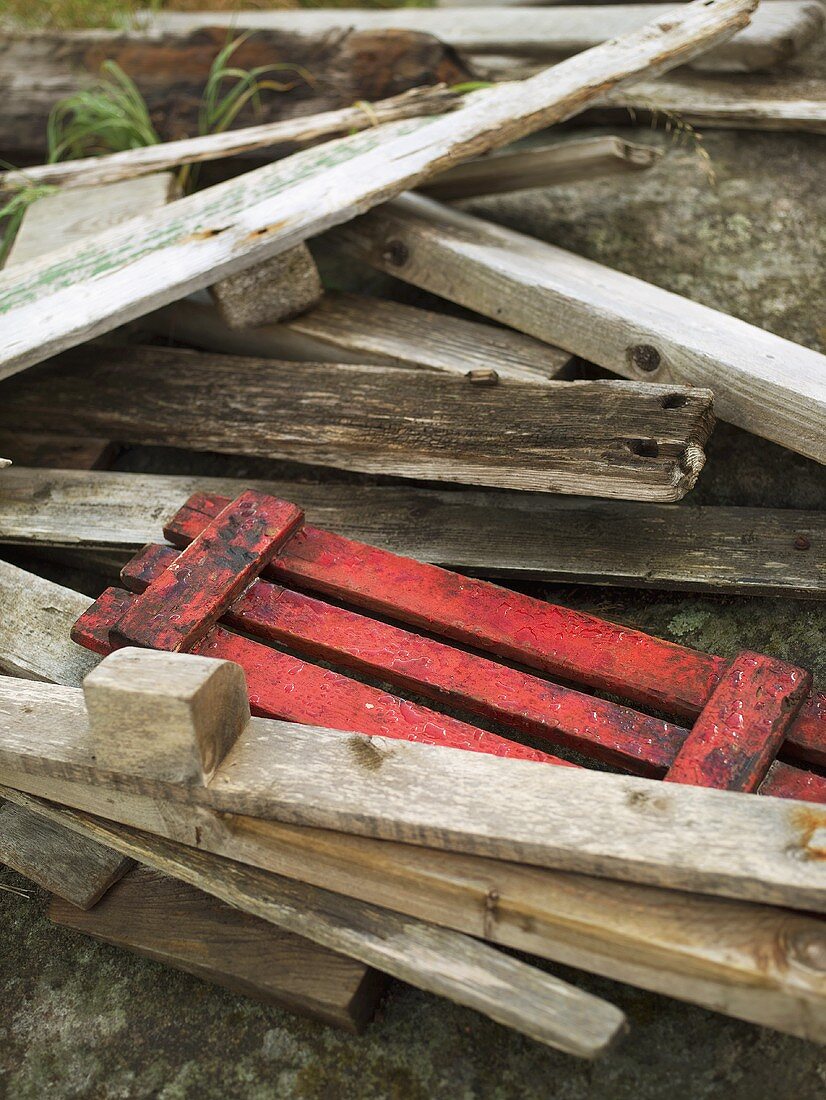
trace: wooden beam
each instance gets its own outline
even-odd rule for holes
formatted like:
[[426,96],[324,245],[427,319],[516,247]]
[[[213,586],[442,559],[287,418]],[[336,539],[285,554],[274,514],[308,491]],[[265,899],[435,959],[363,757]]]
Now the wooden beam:
[[10,461],[19,466],[48,467],[60,469],[95,470],[108,468],[118,449],[118,445],[108,440],[68,436],[54,433],[37,433],[13,430],[0,431],[0,453],[10,455]]
[[149,315],[143,322],[154,332],[200,348],[221,353],[306,362],[327,362],[418,367],[466,376],[471,372],[495,372],[499,378],[523,381],[546,381],[571,369],[572,357],[567,353],[510,329],[458,318],[382,299],[328,291],[319,306],[287,323],[240,331],[231,329],[207,303],[186,298]]
[[[153,832],[191,842],[195,822],[210,852],[231,851],[237,860],[443,924],[501,944],[702,1005],[727,1014],[820,1042],[826,1035],[826,978],[823,965],[824,925],[820,919],[782,909],[542,870],[401,844],[226,815],[211,823],[191,806],[162,814],[148,801],[143,817]],[[173,845],[157,845],[156,837],[1,787],[0,792],[55,821],[224,897],[212,871],[227,864],[199,850],[197,879],[185,849],[178,848],[173,866],[166,861]],[[140,818],[139,800],[130,799],[130,812]]]
[[133,865],[131,860],[94,841],[74,835],[62,827],[20,806],[6,802],[0,808],[0,861],[27,878],[83,910],[93,907],[112,885],[120,879]]
[[301,243],[288,250],[258,264],[220,280],[209,288],[224,321],[231,329],[241,329],[288,320],[318,304],[323,294],[321,279],[314,260],[306,244]]
[[[231,852],[241,861],[502,944],[683,999],[815,1040],[826,1031],[822,1006],[823,980],[816,967],[799,965],[799,960],[820,957],[808,948],[823,938],[823,926],[808,918],[757,906],[554,872],[321,830],[237,818],[220,823],[212,818],[201,832],[213,854]],[[199,816],[185,818],[180,807],[163,818],[153,811],[132,819],[136,825],[162,832],[169,838],[187,841],[204,825],[203,810],[191,810]],[[68,608],[42,627],[41,647],[62,648],[64,668],[71,669],[74,647],[69,640],[70,625],[91,601],[77,595],[78,610]],[[28,592],[30,574],[15,569],[17,590]],[[107,814],[100,790],[91,808]],[[325,980],[308,972],[307,979],[315,985]],[[6,600],[10,589],[7,576],[2,592]],[[51,585],[55,597],[67,591]],[[135,799],[130,799],[130,813],[137,813]]]
[[666,22],[660,21],[563,62],[524,83],[477,90],[466,97],[461,109],[444,116],[392,123],[307,150],[188,197],[165,209],[101,234],[92,245],[72,247],[0,278],[0,378],[8,375],[285,250],[389,198],[464,159],[504,145],[579,112],[623,81],[662,72],[691,58],[748,24],[756,0],[697,0]]
[[702,305],[556,247],[411,194],[338,230],[333,238],[346,252],[398,277],[563,348],[628,378],[706,386],[714,390],[716,414],[723,419],[818,461],[826,462],[826,437],[822,431],[826,407],[826,356]]
[[[199,27],[222,25],[245,29],[290,30],[311,36],[349,29],[378,31],[388,28],[425,31],[462,52],[522,55],[551,62],[593,47],[613,37],[633,32],[652,18],[669,18],[679,13],[681,5],[643,3],[576,6],[555,6],[547,11],[532,6],[523,11],[516,7],[442,10],[432,9],[361,10],[357,9],[306,10],[295,12],[272,11],[180,12],[159,11],[141,22],[147,30],[180,33]],[[818,3],[793,0],[764,0],[748,28],[694,60],[692,66],[705,71],[738,72],[769,69],[787,61],[815,38],[823,28],[823,11]]]
[[460,164],[420,187],[421,192],[441,201],[445,201],[545,187],[609,176],[621,176],[649,169],[661,159],[663,150],[655,146],[629,142],[615,136],[604,136],[502,153]]
[[[361,1032],[370,1019],[384,984],[383,977],[372,969],[246,913],[157,870],[142,866],[129,872],[89,913],[54,897],[48,913],[53,922],[191,974],[236,993],[319,1020],[352,1033]],[[86,838],[63,828],[62,834],[82,843]]]
[[[751,508],[641,504],[508,493],[461,492],[409,488],[244,480],[243,484],[302,504],[310,522],[409,557],[484,576],[694,590],[738,594],[788,595],[822,600],[826,594],[826,571],[813,549],[826,538],[826,517],[823,512]],[[109,568],[117,570],[129,553],[158,538],[164,523],[194,491],[234,496],[240,482],[230,479],[105,472],[92,473],[14,468],[4,473],[0,507],[0,543],[39,548],[57,547],[90,556],[106,554]]]
[[115,153],[31,166],[23,170],[10,169],[0,172],[0,190],[11,190],[36,184],[48,184],[66,189],[115,182],[165,171],[183,165],[220,159],[280,146],[287,147],[313,142],[323,138],[367,129],[384,122],[447,112],[460,104],[462,98],[443,84],[415,88],[391,98],[274,122],[165,142]]
[[[96,85],[103,62],[116,62],[136,84],[148,107],[154,127],[162,142],[186,139],[199,132],[198,110],[211,67],[222,48],[242,36],[219,26],[220,16],[185,32],[165,34],[95,30],[31,32],[27,27],[13,34],[4,26],[4,49],[0,59],[0,85],[5,109],[0,117],[0,147],[10,153],[14,150],[45,153],[48,116],[57,101]],[[449,47],[416,29],[409,32],[344,32],[336,36],[303,35],[288,28],[283,32],[259,31],[239,44],[233,53],[231,65],[251,70],[261,66],[282,66],[266,74],[282,87],[263,91],[256,105],[248,104],[234,120],[242,128],[284,122],[289,134],[262,135],[267,146],[295,139],[295,124],[303,125],[301,116],[347,110],[356,129],[365,128],[356,104],[384,100],[421,85],[458,85],[474,75]],[[148,154],[153,171],[176,166],[164,161],[164,153],[139,151],[138,161]],[[320,137],[329,132],[323,122]]]
[[36,388],[24,378],[7,380],[0,388],[0,427],[25,422],[30,429],[88,434],[112,434],[127,441],[288,458],[312,464],[429,480],[631,499],[675,501],[691,489],[705,462],[704,447],[713,425],[711,391],[628,382],[519,382],[507,380],[483,387],[456,375],[374,366],[302,364],[298,389],[295,364],[152,347],[90,348],[70,353],[38,369]]
[[[80,691],[8,679],[0,681],[0,765],[9,785],[32,794],[44,794],[37,781],[66,780],[62,801],[72,804],[89,786],[121,792],[109,816],[126,813],[127,795],[306,825],[623,880],[826,911],[826,870],[820,857],[826,823],[824,812],[810,804],[549,765],[402,741],[391,741],[253,718],[206,787],[171,784],[158,779],[99,770]],[[186,660],[186,655],[169,654],[167,660]],[[732,849],[730,837],[746,838]]]

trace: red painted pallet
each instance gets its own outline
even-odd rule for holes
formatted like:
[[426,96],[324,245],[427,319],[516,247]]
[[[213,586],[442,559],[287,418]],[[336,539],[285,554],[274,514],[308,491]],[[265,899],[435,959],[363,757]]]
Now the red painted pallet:
[[[306,660],[311,657],[494,722],[552,750],[563,747],[634,772],[681,782],[826,802],[826,778],[776,758],[778,753],[818,765],[826,763],[826,709],[823,696],[813,696],[808,672],[760,654],[742,653],[733,661],[699,653],[596,618],[390,553],[301,523],[301,511],[288,503],[248,492],[235,500],[195,493],[163,531],[175,546],[151,545],[130,561],[122,573],[127,590],[109,589],[75,625],[74,640],[103,654],[124,643],[189,651],[236,660],[246,671],[253,711],[264,716],[561,764],[568,762]],[[513,662],[696,721],[688,728],[550,681],[497,660],[325,601],[302,590],[309,590]]]

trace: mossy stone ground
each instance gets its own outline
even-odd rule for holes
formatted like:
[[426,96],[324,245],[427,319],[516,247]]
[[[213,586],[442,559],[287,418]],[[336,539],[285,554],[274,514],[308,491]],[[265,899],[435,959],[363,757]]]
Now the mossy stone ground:
[[[48,925],[37,890],[27,899],[0,890],[0,1094],[20,1100],[58,1097],[331,1100],[546,1100],[697,1098],[814,1100],[826,1090],[826,1058],[819,1047],[629,987],[553,968],[624,1007],[632,1033],[617,1051],[593,1066],[556,1053],[466,1011],[395,982],[368,1033],[358,1039],[226,993],[161,967]],[[826,163],[823,138],[707,131],[704,137],[719,182],[711,188],[692,149],[673,149],[661,165],[645,175],[468,204],[471,209],[734,314],[797,341],[826,351],[823,304],[826,287]],[[822,679],[826,670],[823,605],[789,600],[679,595],[593,587],[543,586],[533,591],[706,650],[729,655],[748,646],[806,665]],[[823,468],[721,424],[709,448],[710,460],[689,502],[822,508],[826,505]],[[282,465],[136,448],[120,459],[121,469],[264,475]],[[399,297],[424,300],[407,288],[382,280]],[[0,870],[0,885],[25,886],[15,874]],[[71,577],[61,575],[92,590],[100,579]],[[668,142],[666,136],[640,131],[637,139]],[[823,555],[822,545],[805,552]]]

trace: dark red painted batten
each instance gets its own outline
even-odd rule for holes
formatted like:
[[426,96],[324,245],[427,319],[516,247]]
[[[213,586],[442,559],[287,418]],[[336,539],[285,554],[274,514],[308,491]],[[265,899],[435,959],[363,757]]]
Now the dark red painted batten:
[[114,645],[133,645],[170,651],[188,651],[220,617],[236,597],[261,571],[263,567],[296,531],[303,521],[303,512],[296,506],[256,491],[248,490],[229,503],[169,565],[156,576],[141,597],[127,609],[111,630]]
[[669,782],[749,792],[756,791],[765,778],[793,720],[811,689],[811,677],[807,672],[781,661],[751,652],[743,652],[734,659],[686,738],[665,778]]
[[[469,578],[305,525],[263,572],[271,579],[319,592],[561,677],[684,717],[696,717],[730,666],[727,660],[655,638],[592,616],[543,602],[476,579]],[[788,755],[826,766],[826,695],[814,694],[804,703],[782,746]],[[186,546],[226,503],[227,497],[196,492],[164,528],[165,535],[176,547]]]
[[[512,758],[570,766],[568,762],[548,755],[398,697],[232,633],[216,625],[191,647],[191,653],[234,661],[241,666],[246,674],[252,712],[257,715],[310,725],[445,746]],[[117,588],[108,588],[78,620],[71,634],[74,641],[103,656],[114,649],[109,637],[112,627],[140,598]]]

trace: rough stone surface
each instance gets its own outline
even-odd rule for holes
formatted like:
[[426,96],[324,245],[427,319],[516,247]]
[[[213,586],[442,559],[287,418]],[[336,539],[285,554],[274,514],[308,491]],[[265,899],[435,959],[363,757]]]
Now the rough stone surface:
[[[0,1093],[21,1100],[58,1097],[331,1100],[595,1100],[605,1098],[721,1100],[816,1100],[826,1088],[826,1055],[816,1046],[621,985],[547,966],[620,1005],[629,1015],[632,1032],[620,1049],[595,1066],[555,1053],[469,1012],[395,983],[375,1023],[358,1039],[236,997],[46,923],[37,891],[30,900],[0,890],[0,989]],[[822,303],[826,292],[825,143],[815,137],[708,132],[703,136],[719,183],[711,188],[695,150],[675,148],[653,172],[634,177],[469,204],[472,209],[826,351]],[[594,587],[544,586],[532,591],[706,650],[732,655],[742,648],[758,649],[812,669],[822,685],[826,676],[826,622],[821,605],[787,600],[687,596]],[[712,440],[709,462],[691,502],[826,508],[826,480],[821,467],[722,424]],[[286,465],[136,448],[118,461],[121,469],[265,476]],[[367,282],[408,300],[423,300],[399,284],[369,276]],[[331,271],[336,282],[353,286],[353,271]],[[0,885],[24,885],[13,873],[0,871]],[[323,476],[318,470],[302,470],[308,480]],[[85,576],[77,581],[92,590],[96,581]]]
[[307,245],[302,243],[272,258],[219,281],[210,288],[214,299],[226,323],[232,328],[239,329],[284,321],[309,309],[321,299],[323,290],[318,270]]

